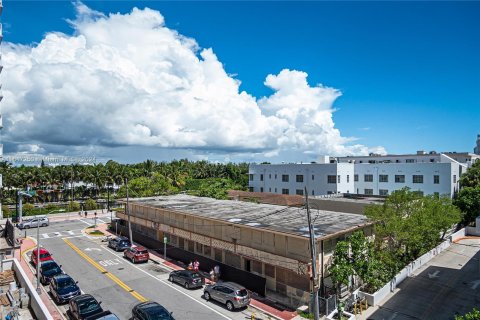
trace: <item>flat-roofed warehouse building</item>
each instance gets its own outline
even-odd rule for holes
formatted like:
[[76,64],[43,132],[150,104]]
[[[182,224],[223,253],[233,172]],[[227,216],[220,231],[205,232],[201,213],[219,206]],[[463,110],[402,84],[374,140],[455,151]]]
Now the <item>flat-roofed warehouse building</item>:
[[[161,248],[164,237],[168,239],[167,256],[186,262],[196,259],[200,261],[200,269],[208,271],[216,265],[220,265],[222,280],[235,281],[255,292],[292,307],[309,303],[312,286],[309,274],[311,267],[306,209],[293,207],[196,197],[181,194],[170,196],[160,196],[152,198],[132,199],[129,203],[134,241],[156,248]],[[337,241],[343,239],[357,229],[366,229],[367,235],[371,234],[371,224],[364,215],[318,210],[311,210],[316,236],[318,279],[325,279],[326,269]],[[123,235],[126,231],[127,214],[117,212],[117,217],[121,219]]]

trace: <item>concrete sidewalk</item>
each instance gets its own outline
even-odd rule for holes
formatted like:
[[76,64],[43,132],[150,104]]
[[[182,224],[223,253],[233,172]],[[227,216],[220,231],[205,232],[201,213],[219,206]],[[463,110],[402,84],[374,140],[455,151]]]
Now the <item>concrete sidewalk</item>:
[[[296,319],[300,318],[294,310],[294,312],[286,310],[280,310],[270,305],[274,303],[260,297],[256,298],[251,298],[250,306],[264,313],[273,319],[286,320]],[[165,260],[162,255],[157,252],[153,250],[148,250],[150,255],[150,259],[156,263],[161,264],[172,270],[182,270],[185,268],[180,265],[174,261],[170,260]],[[107,230],[107,224],[99,224],[96,229],[101,231],[105,233],[105,235],[110,235],[114,236],[114,234]],[[205,282],[208,284],[212,283],[209,278],[205,278]],[[208,272],[200,271],[204,274],[208,274]]]
[[[36,247],[36,241],[29,237],[20,239],[21,245],[20,249],[15,250],[15,256],[19,259],[21,266],[34,286],[36,286],[36,277],[29,266],[29,261],[26,254],[27,253],[32,250]],[[66,319],[60,313],[54,303],[49,297],[47,292],[42,288],[40,296],[43,302],[47,308],[51,315],[55,320],[61,320]]]

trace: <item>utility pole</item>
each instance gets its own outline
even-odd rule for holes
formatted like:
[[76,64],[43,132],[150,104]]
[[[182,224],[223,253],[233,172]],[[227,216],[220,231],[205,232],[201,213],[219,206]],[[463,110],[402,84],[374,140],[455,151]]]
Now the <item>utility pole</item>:
[[316,254],[316,246],[314,229],[312,224],[309,206],[308,197],[308,191],[306,187],[304,188],[305,192],[306,206],[308,222],[309,230],[310,249],[312,264],[312,271],[313,293],[313,308],[314,320],[319,320],[319,302],[317,281]]
[[125,178],[126,186],[126,192],[127,200],[126,211],[128,218],[128,223],[129,239],[131,244],[133,245],[132,231],[131,226],[131,219],[129,209],[129,204],[128,187],[128,178]]

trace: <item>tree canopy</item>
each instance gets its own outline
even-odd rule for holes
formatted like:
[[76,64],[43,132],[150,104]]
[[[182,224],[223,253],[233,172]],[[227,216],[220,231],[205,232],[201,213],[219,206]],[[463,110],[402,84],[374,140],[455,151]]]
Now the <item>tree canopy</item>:
[[384,261],[393,275],[406,264],[430,250],[443,240],[448,230],[461,221],[462,216],[460,210],[454,205],[449,197],[422,196],[406,188],[392,192],[383,205],[375,205],[367,207],[365,214],[371,219],[377,222],[375,229],[376,246],[383,256]]
[[460,179],[460,183],[461,189],[456,195],[454,199],[454,203],[464,214],[462,223],[467,224],[475,220],[476,216],[480,216],[480,161],[475,162]]

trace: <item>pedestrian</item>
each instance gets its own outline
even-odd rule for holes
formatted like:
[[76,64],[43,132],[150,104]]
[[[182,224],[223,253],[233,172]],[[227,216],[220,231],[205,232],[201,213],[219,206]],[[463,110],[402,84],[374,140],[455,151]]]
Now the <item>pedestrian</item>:
[[194,271],[198,272],[199,271],[199,267],[200,263],[199,264],[198,260],[195,260],[195,262],[193,264]]
[[214,272],[215,280],[213,281],[217,282],[219,280],[220,274],[220,269],[219,265],[215,265],[214,270]]
[[84,214],[85,218],[87,218],[87,211],[85,211]]
[[191,260],[187,267],[187,270],[193,270],[193,264]]
[[97,212],[95,210],[94,215],[96,219],[97,216]]
[[209,274],[210,274],[210,280],[213,282],[215,282],[215,274],[213,269],[212,268]]

